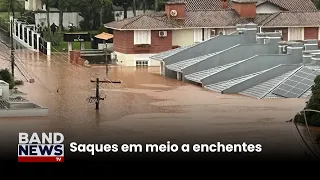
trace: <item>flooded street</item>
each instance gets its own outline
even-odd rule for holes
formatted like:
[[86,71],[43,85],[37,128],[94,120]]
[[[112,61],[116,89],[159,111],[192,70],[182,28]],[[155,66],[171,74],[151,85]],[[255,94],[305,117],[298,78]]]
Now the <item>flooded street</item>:
[[[76,65],[71,65],[68,61],[67,54],[52,54],[50,59],[43,55],[39,55],[23,48],[16,51],[16,60],[18,64],[30,77],[36,79],[34,84],[25,82],[19,89],[27,94],[27,99],[43,107],[49,107],[49,117],[13,118],[0,118],[0,129],[1,145],[16,144],[18,132],[47,131],[59,131],[64,133],[67,141],[108,142],[114,141],[118,142],[137,143],[149,142],[154,143],[164,143],[168,140],[175,142],[187,143],[200,142],[234,142],[261,143],[266,153],[273,154],[277,148],[277,153],[285,153],[293,157],[303,155],[302,151],[296,138],[292,125],[284,121],[291,119],[294,114],[304,107],[305,99],[275,99],[259,100],[237,95],[224,95],[205,90],[199,87],[159,76],[159,67],[142,68],[128,67],[109,67],[107,75],[105,67],[96,67],[88,68]],[[101,96],[106,98],[101,102],[99,111],[95,111],[95,103],[88,103],[88,98],[95,95],[95,83],[90,82],[90,78],[103,80],[107,78],[111,80],[120,80],[122,84],[100,84]],[[0,44],[0,52],[2,57],[9,57],[9,50]],[[10,63],[1,59],[0,68],[10,68]],[[16,76],[20,79],[25,80],[19,72],[16,68]]]

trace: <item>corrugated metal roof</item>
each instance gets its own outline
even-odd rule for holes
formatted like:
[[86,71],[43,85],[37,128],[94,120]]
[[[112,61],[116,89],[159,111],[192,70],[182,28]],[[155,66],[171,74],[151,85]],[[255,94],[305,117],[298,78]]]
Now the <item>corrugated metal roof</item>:
[[218,92],[222,92],[227,89],[233,86],[250,79],[265,72],[271,70],[269,69],[267,70],[266,70],[258,72],[243,76],[236,78],[221,82],[205,86],[205,88]]
[[150,59],[159,60],[163,60],[180,52],[191,47],[195,46],[197,44],[193,44],[191,45],[185,46],[174,49],[168,51],[162,52],[158,54],[151,56]]
[[20,97],[16,97],[14,98],[10,97],[9,100],[9,102],[28,102],[28,100],[24,99],[26,98]]
[[219,53],[220,52],[215,52],[217,53],[214,53],[198,57],[186,60],[171,64],[166,66],[167,69],[178,72],[181,72],[182,70],[183,69],[197,63],[207,59],[208,58],[213,56]]
[[[278,84],[282,82],[290,76],[295,70],[292,70],[277,77],[264,82],[250,88],[246,90],[239,93],[240,94],[251,97],[256,98],[261,98],[266,95],[265,94],[269,95],[271,93],[267,94],[267,93],[272,91]],[[275,96],[277,96],[272,94],[267,97]]]
[[0,100],[0,109],[9,109],[6,107],[6,103],[5,102]]
[[243,61],[239,61],[216,67],[206,70],[198,72],[193,73],[185,76],[186,79],[190,81],[196,82],[197,83],[201,83],[201,80],[205,78],[213,75],[229,68],[236,65],[241,63],[245,61],[246,60],[241,60]]
[[266,99],[275,99],[284,98],[282,97],[271,93],[267,95],[263,98]]
[[310,98],[311,94],[312,96],[312,92],[311,87],[310,89],[300,96],[300,98]]

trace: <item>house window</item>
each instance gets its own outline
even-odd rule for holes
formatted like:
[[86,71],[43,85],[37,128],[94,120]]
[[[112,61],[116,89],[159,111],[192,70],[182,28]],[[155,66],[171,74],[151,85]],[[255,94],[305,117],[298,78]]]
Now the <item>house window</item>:
[[217,36],[216,35],[216,31],[214,29],[210,29],[210,38]]
[[194,29],[194,42],[196,43],[201,42],[203,38],[203,34],[202,29]]
[[293,28],[288,28],[288,40],[303,40],[304,38],[304,28],[298,27],[291,27]]
[[148,66],[148,60],[136,60],[136,66]]
[[146,44],[151,44],[151,31],[149,30],[138,30],[134,31],[134,43],[135,45]]

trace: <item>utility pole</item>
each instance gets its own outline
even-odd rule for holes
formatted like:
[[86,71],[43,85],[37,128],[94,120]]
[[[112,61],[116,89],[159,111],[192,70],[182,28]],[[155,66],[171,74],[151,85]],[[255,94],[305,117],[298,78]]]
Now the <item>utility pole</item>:
[[100,102],[100,100],[105,100],[105,99],[100,97],[99,87],[99,83],[122,83],[119,81],[114,81],[106,80],[100,81],[99,78],[96,78],[96,81],[92,80],[91,81],[91,82],[95,82],[96,84],[96,96],[94,97],[91,96],[89,99],[95,99],[96,109],[97,110],[99,110]]
[[11,52],[11,66],[12,76],[14,79],[14,73],[15,61],[14,52],[13,37],[13,20],[10,20],[10,36]]

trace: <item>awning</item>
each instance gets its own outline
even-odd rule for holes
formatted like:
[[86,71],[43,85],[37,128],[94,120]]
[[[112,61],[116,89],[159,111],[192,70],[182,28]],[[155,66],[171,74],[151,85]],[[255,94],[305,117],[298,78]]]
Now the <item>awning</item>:
[[111,34],[103,32],[104,33],[99,34],[95,36],[96,38],[104,40],[108,40],[113,38],[113,34]]

